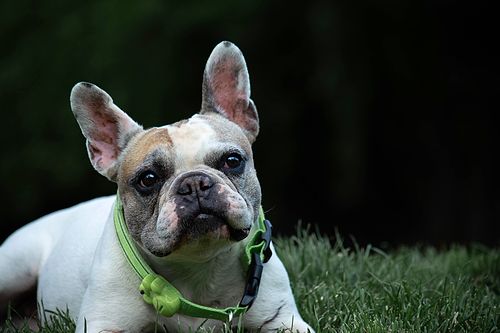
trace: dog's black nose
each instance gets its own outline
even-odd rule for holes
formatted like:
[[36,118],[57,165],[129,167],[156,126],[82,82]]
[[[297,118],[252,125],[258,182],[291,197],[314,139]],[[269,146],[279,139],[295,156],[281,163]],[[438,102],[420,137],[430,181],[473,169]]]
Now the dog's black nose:
[[212,178],[207,175],[203,173],[197,173],[193,174],[188,174],[179,184],[177,191],[178,194],[183,196],[194,195],[201,197],[207,196],[214,184]]

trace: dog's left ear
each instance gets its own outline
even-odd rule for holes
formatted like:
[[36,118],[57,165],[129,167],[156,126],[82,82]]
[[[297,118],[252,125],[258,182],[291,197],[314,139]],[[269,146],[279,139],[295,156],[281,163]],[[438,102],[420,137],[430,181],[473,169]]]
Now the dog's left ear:
[[117,106],[114,104],[112,99],[106,92],[95,85],[85,82],[80,82],[73,87],[70,98],[71,108],[84,136],[87,140],[87,150],[92,164],[97,171],[112,181],[116,181],[119,165],[120,156],[130,139],[136,134],[142,130],[142,126],[139,125]]
[[214,112],[220,113],[233,122],[238,124],[252,144],[255,140],[259,131],[259,120],[255,105],[250,98],[250,84],[248,70],[242,53],[235,45],[227,41],[218,44],[212,52],[207,62],[204,73],[202,92],[203,96],[202,101],[201,113]]

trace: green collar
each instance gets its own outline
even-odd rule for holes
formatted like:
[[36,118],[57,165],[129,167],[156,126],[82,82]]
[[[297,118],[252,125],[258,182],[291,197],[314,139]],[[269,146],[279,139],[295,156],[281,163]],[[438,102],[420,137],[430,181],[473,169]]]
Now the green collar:
[[244,314],[251,306],[257,294],[263,267],[263,262],[267,262],[272,254],[269,246],[271,241],[271,223],[265,219],[262,206],[259,213],[258,226],[246,246],[242,259],[244,266],[248,268],[247,282],[242,300],[237,306],[223,309],[214,308],[196,304],[184,298],[180,292],[162,276],[156,273],[152,269],[142,257],[138,251],[128,231],[124,217],[122,203],[117,193],[114,209],[114,224],[118,239],[127,260],[142,281],[139,287],[139,291],[143,296],[145,302],[152,305],[159,314],[168,317],[178,314],[194,317],[214,319],[224,321],[231,321],[234,315]]

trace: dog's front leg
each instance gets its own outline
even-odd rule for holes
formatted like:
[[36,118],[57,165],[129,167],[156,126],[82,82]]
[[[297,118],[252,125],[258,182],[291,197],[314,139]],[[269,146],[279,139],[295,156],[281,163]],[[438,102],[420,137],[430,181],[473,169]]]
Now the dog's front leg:
[[91,281],[83,299],[78,319],[76,332],[80,333],[83,332],[91,333],[104,332],[139,332],[145,329],[149,323],[149,319],[154,320],[154,316],[150,307],[143,301],[141,297],[136,297],[139,292],[137,288],[130,288],[130,286],[138,286],[138,283],[129,281],[129,277],[124,276],[122,281],[115,281],[113,283],[105,278],[96,278]]
[[285,329],[287,332],[314,333],[314,331],[302,318],[297,309],[290,285],[288,275],[281,261],[275,253],[272,243],[271,247],[274,254],[271,258],[268,263],[264,264],[264,268],[258,295],[249,311],[245,316],[244,324],[246,328],[263,332],[274,332],[280,329]]
[[155,314],[151,307],[143,301],[139,291],[140,279],[129,265],[118,242],[113,222],[110,218],[104,229],[102,237],[97,247],[90,271],[88,284],[80,307],[76,332],[80,333],[85,332],[85,327],[87,333],[106,332],[139,332],[155,319]]

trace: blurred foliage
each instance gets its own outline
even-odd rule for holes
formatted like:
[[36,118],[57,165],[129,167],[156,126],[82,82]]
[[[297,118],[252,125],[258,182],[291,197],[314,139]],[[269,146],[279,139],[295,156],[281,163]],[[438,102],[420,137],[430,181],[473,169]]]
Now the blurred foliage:
[[498,145],[497,117],[492,111],[499,91],[497,77],[490,70],[495,58],[488,33],[494,20],[483,17],[491,12],[481,2],[468,6],[450,1],[315,1],[296,4],[277,1],[84,1],[0,1],[0,107],[3,123],[0,139],[3,156],[0,170],[4,177],[0,191],[3,202],[3,236],[38,216],[95,196],[114,193],[115,187],[91,169],[80,131],[69,109],[69,91],[77,81],[89,81],[105,89],[120,107],[146,128],[173,122],[196,113],[201,102],[201,81],[204,64],[213,47],[221,40],[232,40],[245,53],[252,83],[252,95],[261,117],[261,134],[254,146],[256,163],[264,194],[264,205],[279,232],[289,233],[299,218],[320,225],[320,229],[329,232],[337,225],[342,233],[353,233],[360,242],[444,242],[477,240],[491,243],[497,241],[500,200],[494,157]]

